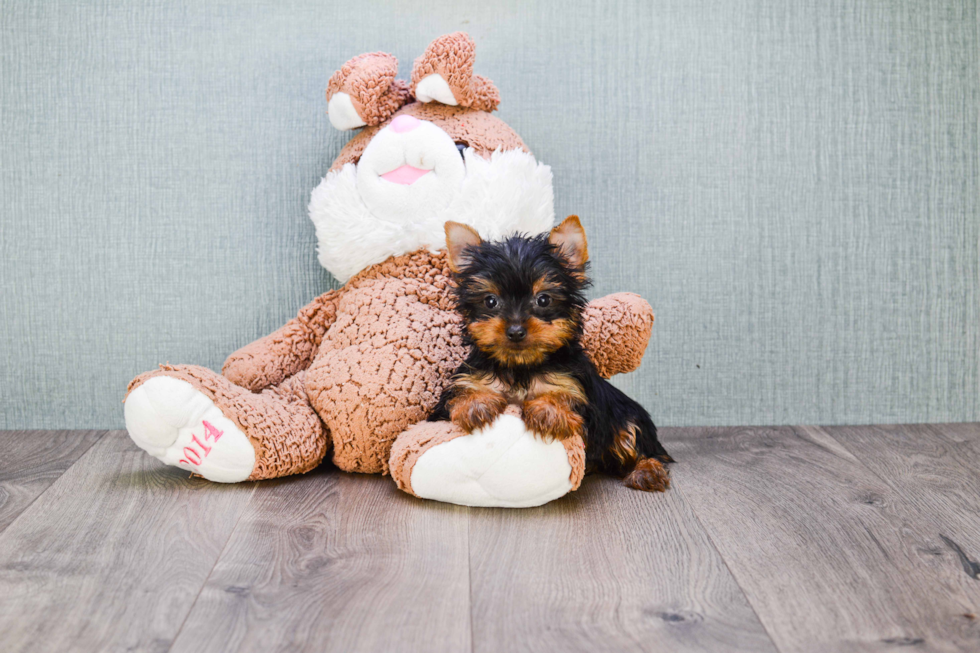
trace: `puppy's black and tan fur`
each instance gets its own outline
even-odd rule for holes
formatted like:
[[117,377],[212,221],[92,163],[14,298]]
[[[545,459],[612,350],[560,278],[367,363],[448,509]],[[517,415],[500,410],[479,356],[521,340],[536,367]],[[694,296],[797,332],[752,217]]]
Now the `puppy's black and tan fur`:
[[471,351],[438,403],[429,421],[450,419],[468,432],[488,425],[512,402],[521,406],[526,427],[537,433],[562,440],[579,434],[586,442],[586,471],[607,473],[624,479],[627,486],[648,491],[663,491],[670,485],[665,463],[673,462],[658,440],[656,428],[645,409],[602,378],[580,345],[588,255],[586,237],[577,216],[571,216],[549,234],[533,237],[515,236],[496,243],[483,242],[473,228],[453,222],[446,223],[447,243],[456,286],[457,307],[464,319]]

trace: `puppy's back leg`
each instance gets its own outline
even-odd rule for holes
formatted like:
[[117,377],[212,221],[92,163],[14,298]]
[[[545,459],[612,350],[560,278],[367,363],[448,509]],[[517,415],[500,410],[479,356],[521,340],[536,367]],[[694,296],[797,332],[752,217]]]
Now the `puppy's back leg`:
[[669,473],[663,463],[655,457],[646,457],[643,453],[659,453],[669,459],[669,456],[656,438],[655,431],[649,432],[653,425],[649,420],[638,420],[644,425],[640,426],[633,422],[629,422],[615,434],[611,451],[624,467],[631,470],[624,476],[624,484],[631,488],[644,491],[665,491],[670,485]]

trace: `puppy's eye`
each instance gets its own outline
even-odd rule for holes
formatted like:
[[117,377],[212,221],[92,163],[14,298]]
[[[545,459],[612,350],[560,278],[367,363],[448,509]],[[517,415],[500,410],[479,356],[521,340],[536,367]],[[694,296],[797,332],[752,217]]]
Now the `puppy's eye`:
[[468,144],[464,142],[456,142],[455,145],[461,157],[465,158],[464,153],[465,150],[468,146]]
[[536,298],[536,305],[542,308],[546,307],[550,305],[552,300],[550,296],[546,294],[539,294]]
[[494,295],[490,294],[484,298],[484,302],[485,306],[489,309],[494,309],[498,304],[498,298]]

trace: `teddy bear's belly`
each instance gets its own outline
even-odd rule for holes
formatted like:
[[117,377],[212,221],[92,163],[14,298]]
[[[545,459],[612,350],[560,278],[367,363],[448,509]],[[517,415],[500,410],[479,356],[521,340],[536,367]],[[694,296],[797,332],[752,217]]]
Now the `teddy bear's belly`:
[[313,406],[329,429],[333,445],[333,460],[342,470],[369,473],[387,472],[389,454],[393,440],[409,426],[425,419],[437,402],[445,385],[464,358],[459,318],[443,299],[446,292],[413,280],[389,279],[376,282],[347,292],[339,308],[337,320],[327,333],[317,356],[306,375],[306,388]]

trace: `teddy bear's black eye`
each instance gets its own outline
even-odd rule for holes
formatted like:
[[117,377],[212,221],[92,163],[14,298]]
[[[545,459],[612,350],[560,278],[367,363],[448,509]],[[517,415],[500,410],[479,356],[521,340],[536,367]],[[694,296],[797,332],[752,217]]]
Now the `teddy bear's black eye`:
[[455,145],[461,157],[465,158],[464,153],[465,150],[468,146],[468,144],[464,142],[456,142]]
[[498,304],[498,300],[495,295],[489,294],[484,298],[484,302],[485,306],[489,309],[494,309]]
[[539,294],[536,299],[537,306],[542,308],[546,307],[550,305],[552,300],[550,296],[546,294]]

